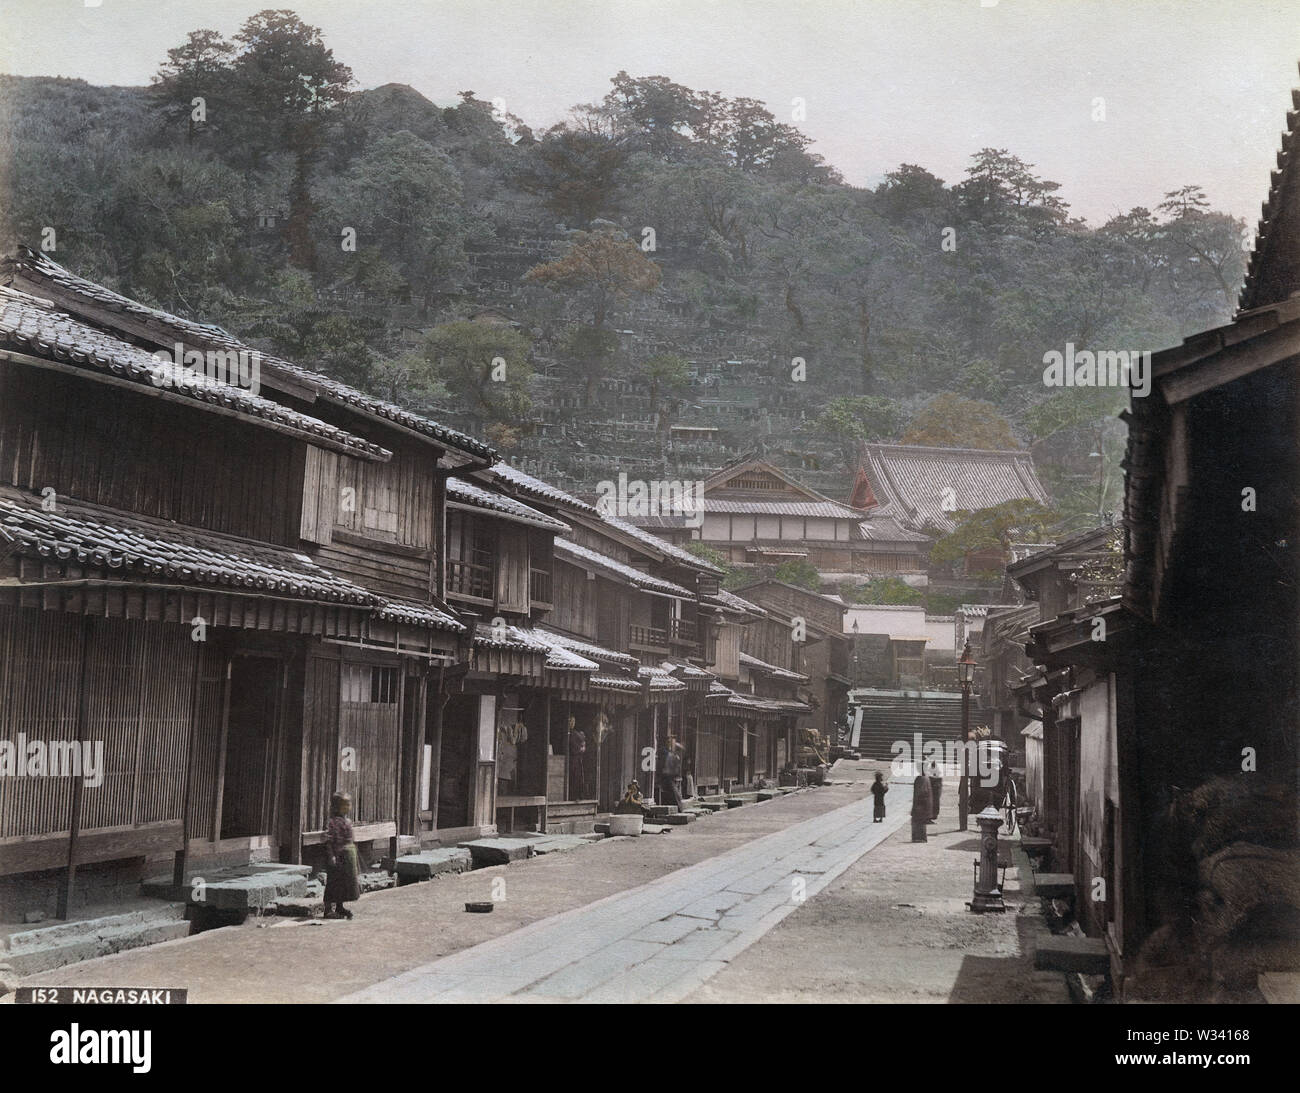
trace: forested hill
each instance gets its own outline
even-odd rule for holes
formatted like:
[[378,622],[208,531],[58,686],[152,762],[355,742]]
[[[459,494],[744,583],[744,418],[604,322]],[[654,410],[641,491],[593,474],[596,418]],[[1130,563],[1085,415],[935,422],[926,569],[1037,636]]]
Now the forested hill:
[[846,496],[858,438],[973,446],[1030,446],[1063,512],[1096,510],[1100,449],[1113,506],[1122,392],[1044,387],[1043,354],[1053,349],[1154,350],[1229,317],[1244,267],[1244,224],[1210,209],[1195,183],[1098,226],[1071,217],[1067,194],[1007,149],[973,149],[965,176],[942,181],[917,164],[879,165],[885,181],[874,190],[851,187],[809,150],[807,137],[754,101],[685,88],[665,77],[614,75],[608,95],[538,133],[469,91],[441,106],[401,84],[356,91],[345,63],[292,15],[264,11],[231,39],[199,30],[164,57],[152,88],[99,87],[61,78],[0,78],[2,239],[45,248],[56,261],[149,303],[220,324],[273,350],[488,436],[519,463],[573,487],[626,473],[697,475],[756,448],[831,494]]

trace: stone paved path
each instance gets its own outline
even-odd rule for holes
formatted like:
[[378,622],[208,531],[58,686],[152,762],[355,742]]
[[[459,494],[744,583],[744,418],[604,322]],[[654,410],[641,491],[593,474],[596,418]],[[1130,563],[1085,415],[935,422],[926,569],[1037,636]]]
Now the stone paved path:
[[876,845],[908,822],[911,801],[892,801],[888,820],[874,825],[869,798],[810,819],[641,886],[546,919],[381,982],[338,1000],[345,1003],[470,1002],[674,1002],[688,995]]

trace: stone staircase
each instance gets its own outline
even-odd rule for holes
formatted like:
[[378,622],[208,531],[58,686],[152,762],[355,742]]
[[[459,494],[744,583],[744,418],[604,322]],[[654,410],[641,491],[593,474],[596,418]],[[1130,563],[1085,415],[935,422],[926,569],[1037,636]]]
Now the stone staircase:
[[7,964],[17,977],[32,975],[98,957],[188,936],[193,928],[185,916],[185,903],[173,902],[122,913],[15,929],[0,941],[0,964]]
[[[849,740],[849,746],[857,750],[863,759],[887,760],[894,757],[894,742],[904,740],[911,745],[915,735],[919,734],[923,741],[961,741],[962,735],[961,695],[944,692],[865,690],[858,692],[858,703],[855,709],[862,709],[862,718]],[[980,712],[972,706],[971,724],[980,724]]]

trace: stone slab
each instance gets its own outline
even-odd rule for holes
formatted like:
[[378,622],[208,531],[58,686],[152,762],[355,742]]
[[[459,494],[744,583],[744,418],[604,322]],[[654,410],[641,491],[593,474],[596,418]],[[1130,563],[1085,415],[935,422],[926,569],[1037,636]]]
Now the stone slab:
[[459,844],[460,848],[470,851],[475,868],[509,863],[526,859],[532,855],[532,844],[526,840],[518,840],[485,838]]
[[696,814],[685,812],[667,815],[663,817],[663,823],[672,826],[682,826],[694,821],[696,818]]
[[1110,955],[1105,940],[1100,938],[1069,936],[1055,936],[1039,942],[1035,952],[1035,967],[1039,969],[1102,975],[1110,971]]
[[395,860],[395,871],[398,884],[402,885],[430,880],[434,876],[467,871],[472,868],[473,859],[470,851],[461,847],[432,849],[413,854],[404,855]]
[[1067,873],[1035,873],[1033,882],[1035,894],[1047,898],[1065,898],[1073,895],[1075,891],[1074,875]]

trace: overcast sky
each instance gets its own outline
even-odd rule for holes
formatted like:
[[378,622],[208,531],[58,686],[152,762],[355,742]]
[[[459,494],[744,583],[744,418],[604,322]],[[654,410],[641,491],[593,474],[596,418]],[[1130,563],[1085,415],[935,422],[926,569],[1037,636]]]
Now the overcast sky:
[[[320,28],[338,58],[351,66],[360,87],[406,82],[441,105],[468,88],[505,106],[537,129],[562,119],[573,104],[602,98],[616,72],[666,76],[689,87],[763,99],[778,117],[791,121],[792,100],[803,99],[812,146],[856,185],[872,185],[900,162],[918,163],[951,182],[959,179],[971,153],[984,146],[1006,147],[1061,185],[1073,211],[1095,222],[1136,205],[1154,206],[1165,192],[1188,183],[1202,184],[1214,206],[1255,223],[1266,191],[1300,58],[1300,0],[298,0],[274,0]],[[0,69],[11,74],[72,76],[98,84],[142,85],[189,30],[207,26],[228,35],[263,5],[253,0],[102,0],[23,0],[0,0]],[[1093,120],[1096,99],[1104,100],[1104,120]]]

